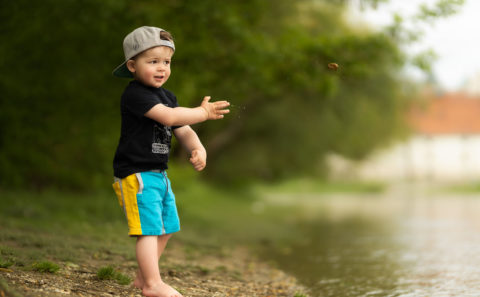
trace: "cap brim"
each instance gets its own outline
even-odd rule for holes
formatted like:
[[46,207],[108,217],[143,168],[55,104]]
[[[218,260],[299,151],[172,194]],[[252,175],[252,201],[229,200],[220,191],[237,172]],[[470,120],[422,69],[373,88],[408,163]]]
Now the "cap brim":
[[112,74],[115,76],[125,78],[133,78],[133,76],[131,72],[128,69],[126,65],[127,61],[126,61],[113,70]]

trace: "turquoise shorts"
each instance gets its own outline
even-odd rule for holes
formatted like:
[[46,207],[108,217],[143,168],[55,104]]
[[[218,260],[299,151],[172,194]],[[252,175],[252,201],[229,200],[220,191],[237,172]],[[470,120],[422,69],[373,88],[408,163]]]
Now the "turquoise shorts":
[[122,179],[116,178],[113,187],[117,196],[120,206],[123,207],[128,224],[129,232],[129,236],[150,235],[163,235],[180,231],[180,223],[175,201],[175,196],[171,188],[171,183],[167,176],[165,171],[149,171],[130,175]]

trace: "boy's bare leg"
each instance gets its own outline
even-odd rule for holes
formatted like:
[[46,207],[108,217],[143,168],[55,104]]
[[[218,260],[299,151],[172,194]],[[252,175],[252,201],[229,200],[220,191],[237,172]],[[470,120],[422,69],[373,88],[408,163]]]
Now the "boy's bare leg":
[[136,246],[136,255],[139,268],[140,275],[144,283],[147,282],[160,282],[161,280],[157,259],[157,236],[138,236]]
[[[158,236],[157,239],[157,251],[158,261],[159,261],[168,242],[168,241],[172,235],[173,234],[165,234],[167,235]],[[137,288],[142,289],[144,284],[144,279],[140,269],[141,268],[137,269],[136,279],[134,281],[134,286]]]
[[[157,236],[156,240],[157,248],[157,269],[158,267],[158,262],[172,234],[165,234],[167,235]],[[137,271],[137,276],[133,284],[138,288],[143,289],[147,285],[147,289],[143,292],[157,294],[148,288],[148,284],[140,267]],[[166,295],[157,295],[160,296],[176,296],[181,297],[182,295],[172,288],[164,283],[162,280],[163,285],[157,288],[163,292],[164,290]],[[138,252],[138,239],[137,240],[137,254]],[[150,244],[154,244],[153,239],[152,239]],[[145,295],[148,296],[158,296],[156,295]],[[158,274],[160,277],[160,273],[158,269]],[[139,261],[139,267],[140,265],[140,259]],[[157,289],[153,291],[158,291]],[[156,236],[151,236],[154,237]],[[161,281],[161,276],[160,279]]]
[[158,263],[159,256],[163,251],[170,236],[162,236],[162,238],[155,236],[142,236],[137,239],[136,251],[137,249],[137,259],[139,266],[140,274],[143,279],[143,286],[142,291],[143,295],[150,297],[182,297],[182,295],[174,289],[162,281],[159,270]]

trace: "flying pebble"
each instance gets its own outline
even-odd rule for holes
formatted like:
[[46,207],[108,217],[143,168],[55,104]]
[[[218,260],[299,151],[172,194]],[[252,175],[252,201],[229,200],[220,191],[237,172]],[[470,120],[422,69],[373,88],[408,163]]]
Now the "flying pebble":
[[334,71],[338,70],[339,66],[337,63],[330,63],[326,66],[331,70],[335,70]]

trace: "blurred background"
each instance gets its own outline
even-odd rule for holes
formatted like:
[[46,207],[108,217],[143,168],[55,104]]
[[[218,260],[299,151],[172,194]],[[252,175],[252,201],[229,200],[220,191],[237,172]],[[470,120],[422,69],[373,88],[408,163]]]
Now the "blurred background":
[[[39,232],[33,225],[68,234],[83,227],[68,222],[72,217],[86,228],[92,224],[105,223],[113,234],[124,234],[125,225],[111,188],[112,162],[120,131],[120,97],[128,80],[112,77],[111,70],[123,61],[122,40],[130,31],[142,25],[158,26],[172,33],[177,47],[172,64],[172,74],[165,87],[176,94],[181,106],[196,107],[205,95],[232,102],[231,114],[223,120],[193,125],[208,151],[208,167],[199,175],[189,167],[187,154],[175,142],[170,173],[185,227],[179,239],[192,245],[238,243],[251,244],[258,255],[292,274],[311,289],[311,296],[444,296],[480,293],[480,285],[470,275],[478,270],[480,245],[477,194],[480,188],[480,46],[477,40],[479,2],[474,0],[400,1],[395,0],[197,1],[59,0],[31,1],[0,1],[0,24],[3,40],[0,44],[0,224],[3,246],[17,246],[25,232]],[[20,253],[10,266],[22,259]]]

